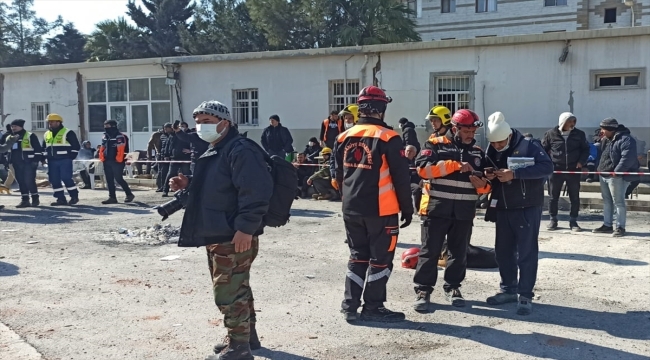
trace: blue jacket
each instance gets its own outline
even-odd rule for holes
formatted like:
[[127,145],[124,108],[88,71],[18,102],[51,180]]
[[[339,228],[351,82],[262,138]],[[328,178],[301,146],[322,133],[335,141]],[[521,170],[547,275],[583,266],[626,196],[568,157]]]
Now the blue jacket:
[[[602,152],[609,152],[608,156],[607,163],[601,162],[598,171],[630,172],[634,172],[638,171],[640,165],[638,160],[636,140],[632,137],[629,129],[620,124],[614,136],[611,140],[606,138],[602,138],[601,149]],[[638,175],[627,175],[623,177],[625,181],[631,181],[638,180]],[[601,154],[601,159],[605,157]],[[602,176],[609,177],[607,174]]]
[[588,160],[590,162],[596,162],[596,161],[598,158],[598,148],[596,145],[596,144],[591,143],[589,144],[590,148]]
[[509,149],[500,153],[490,146],[486,154],[488,164],[495,165],[501,169],[507,168],[507,157],[529,157],[535,159],[535,165],[514,170],[514,179],[508,183],[503,183],[495,179],[492,183],[492,194],[491,199],[496,200],[496,206],[497,210],[515,209],[538,206],[543,206],[544,200],[544,185],[546,178],[553,173],[554,166],[549,156],[540,145],[538,141],[532,141],[524,138],[518,130],[513,129]]

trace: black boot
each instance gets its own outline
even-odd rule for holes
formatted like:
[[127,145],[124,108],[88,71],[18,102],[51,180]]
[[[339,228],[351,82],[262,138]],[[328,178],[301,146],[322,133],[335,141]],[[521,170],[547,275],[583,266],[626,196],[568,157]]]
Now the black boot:
[[66,199],[64,198],[60,199],[56,199],[58,200],[50,204],[52,206],[63,206],[68,205],[68,203]]
[[124,202],[126,203],[130,203],[133,202],[133,201],[135,197],[133,194],[128,194],[130,195],[127,195]]
[[118,202],[116,198],[114,197],[110,197],[106,200],[101,202],[101,203],[106,205],[107,204],[117,204]]
[[[251,323],[250,328],[250,334],[249,345],[251,350],[257,350],[261,348],[261,344],[257,334],[256,329],[255,323]],[[214,349],[214,353],[216,354],[220,353],[228,346],[230,338],[226,335],[222,343],[215,345]]]
[[228,345],[218,354],[210,355],[204,359],[206,360],[254,360],[249,343],[245,342],[240,342],[228,340]]
[[31,207],[31,205],[29,199],[30,198],[22,198],[20,203],[15,207],[18,208],[24,208]]
[[37,207],[41,204],[40,203],[39,195],[33,195],[32,198],[32,202],[31,206],[33,207]]
[[77,197],[73,197],[75,198],[71,198],[70,202],[69,200],[69,205],[74,205],[78,203],[79,202],[79,198]]

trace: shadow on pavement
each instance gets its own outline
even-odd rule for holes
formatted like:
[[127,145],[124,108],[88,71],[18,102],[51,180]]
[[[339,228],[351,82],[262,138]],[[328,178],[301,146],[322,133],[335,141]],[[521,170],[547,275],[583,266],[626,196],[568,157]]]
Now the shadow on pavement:
[[265,348],[253,352],[255,357],[255,358],[259,358],[276,360],[316,360],[309,357],[300,356],[288,353],[282,351],[278,351]]
[[540,251],[539,254],[539,259],[543,259],[546,258],[551,259],[572,260],[583,261],[600,262],[608,264],[616,265],[629,266],[639,266],[648,265],[648,262],[633,260],[609,257],[596,256],[583,254],[565,253],[559,253]]
[[0,262],[0,277],[7,276],[12,276],[19,275],[19,267],[15,265],[1,261]]
[[81,218],[80,214],[92,214],[98,216],[106,216],[115,213],[127,213],[137,215],[143,215],[152,214],[153,210],[147,205],[143,206],[127,204],[126,208],[118,205],[94,206],[83,205],[65,206],[57,207],[41,206],[37,208],[19,209],[4,208],[0,213],[0,218],[6,222],[26,223],[35,224],[68,223],[83,221],[87,219]]
[[[498,349],[519,354],[542,358],[561,360],[590,359],[598,358],[607,359],[616,359],[637,360],[648,359],[644,356],[576,340],[534,332],[529,334],[512,334],[506,331],[484,326],[472,326],[468,327],[446,324],[439,324],[406,321],[398,324],[370,323],[354,323],[359,326],[401,329],[420,331],[445,336],[450,336],[475,342]],[[622,326],[626,326],[623,322]]]
[[335,213],[331,211],[323,210],[300,209],[299,209],[293,209],[291,210],[291,214],[292,216],[303,217],[314,217],[318,218],[327,217],[334,215]]

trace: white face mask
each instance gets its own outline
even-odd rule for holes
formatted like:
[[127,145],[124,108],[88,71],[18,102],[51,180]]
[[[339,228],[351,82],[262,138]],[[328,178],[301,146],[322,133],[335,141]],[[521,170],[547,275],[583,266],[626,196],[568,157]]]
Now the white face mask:
[[310,142],[307,144],[311,147],[313,147],[315,145],[314,142]]
[[345,123],[345,129],[348,129],[354,126],[354,124],[352,123]]
[[203,140],[209,143],[212,143],[216,141],[221,138],[227,127],[223,127],[225,128],[219,132],[217,132],[217,127],[223,120],[218,123],[214,124],[196,124],[197,135]]

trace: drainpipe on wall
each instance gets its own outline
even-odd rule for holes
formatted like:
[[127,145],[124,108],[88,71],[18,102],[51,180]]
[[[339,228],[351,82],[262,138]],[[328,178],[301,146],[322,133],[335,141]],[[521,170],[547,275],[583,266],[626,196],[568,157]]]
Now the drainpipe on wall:
[[[347,63],[350,59],[354,57],[354,55],[352,55],[347,59],[345,60],[344,65],[344,94],[347,94]],[[346,103],[345,105],[347,105]]]
[[79,72],[77,72],[76,77],[77,90],[78,100],[77,104],[78,104],[79,130],[80,136],[82,141],[87,140],[87,136],[85,122],[85,114],[83,78],[82,74]]
[[365,59],[363,64],[359,72],[360,74],[360,88],[363,88],[365,85],[366,71],[366,67],[369,61],[369,57],[366,53],[365,55]]

